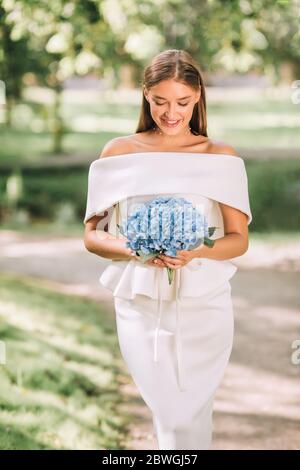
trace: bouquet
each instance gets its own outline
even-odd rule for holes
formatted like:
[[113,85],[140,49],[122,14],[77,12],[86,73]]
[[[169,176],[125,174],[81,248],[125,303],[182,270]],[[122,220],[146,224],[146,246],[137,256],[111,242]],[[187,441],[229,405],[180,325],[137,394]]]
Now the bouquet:
[[[217,227],[208,227],[206,219],[202,211],[192,205],[193,204],[184,198],[180,197],[158,196],[153,199],[137,205],[129,215],[126,220],[122,220],[122,225],[117,224],[120,231],[127,239],[126,246],[134,251],[136,255],[141,257],[141,261],[145,262],[158,256],[163,253],[169,256],[175,257],[178,250],[190,250],[195,248],[202,244],[212,247],[215,241],[209,238],[214,232]],[[173,279],[174,269],[167,267],[169,286]]]

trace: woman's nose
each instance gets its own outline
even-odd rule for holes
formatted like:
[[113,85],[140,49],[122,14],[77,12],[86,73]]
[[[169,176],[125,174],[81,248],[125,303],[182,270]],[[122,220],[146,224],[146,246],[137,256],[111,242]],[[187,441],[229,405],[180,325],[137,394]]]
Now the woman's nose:
[[176,111],[177,113],[176,107],[177,107],[176,103],[172,103],[168,105],[168,111],[166,113],[166,117],[170,120],[176,120]]

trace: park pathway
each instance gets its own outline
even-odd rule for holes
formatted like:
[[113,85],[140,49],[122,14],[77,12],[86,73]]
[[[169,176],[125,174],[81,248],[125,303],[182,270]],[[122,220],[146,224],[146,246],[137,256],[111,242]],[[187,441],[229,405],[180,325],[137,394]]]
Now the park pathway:
[[[295,238],[288,241],[259,242],[250,240],[249,252],[234,260],[240,269],[231,280],[235,319],[235,338],[233,352],[221,386],[216,394],[214,417],[214,440],[213,449],[300,449],[300,365],[294,365],[291,360],[293,341],[300,338],[300,240],[296,243]],[[82,239],[77,237],[59,237],[21,234],[13,231],[0,231],[0,271],[29,276],[35,279],[37,283],[59,291],[92,298],[105,304],[113,319],[114,311],[111,293],[102,287],[98,281],[100,275],[108,261],[86,252]],[[136,449],[157,449],[157,444],[153,435],[151,415],[130,379],[122,388],[126,409],[132,416],[127,448]]]

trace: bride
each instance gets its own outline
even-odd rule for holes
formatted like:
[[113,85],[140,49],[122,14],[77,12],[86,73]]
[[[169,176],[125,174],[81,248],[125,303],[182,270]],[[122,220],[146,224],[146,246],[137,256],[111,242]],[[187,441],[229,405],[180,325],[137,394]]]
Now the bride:
[[[207,129],[205,88],[199,67],[190,54],[182,50],[166,50],[156,56],[144,71],[141,111],[136,133],[110,140],[104,147],[99,158],[90,165],[84,239],[86,249],[95,255],[110,259],[111,263],[100,277],[100,282],[113,292],[118,337],[121,353],[141,396],[152,413],[154,429],[159,449],[209,449],[212,443],[214,398],[226,369],[233,345],[234,321],[230,279],[238,269],[231,260],[245,253],[248,248],[248,225],[253,221],[249,204],[247,176],[243,160],[230,145],[213,142],[208,138]],[[145,262],[128,246],[126,237],[120,235],[120,216],[126,217],[135,202],[159,194],[183,195],[193,203],[200,204],[209,223],[218,226],[213,247],[202,244],[193,250],[178,250],[175,258],[164,254]],[[173,269],[176,275],[174,286],[167,283],[166,267]]]

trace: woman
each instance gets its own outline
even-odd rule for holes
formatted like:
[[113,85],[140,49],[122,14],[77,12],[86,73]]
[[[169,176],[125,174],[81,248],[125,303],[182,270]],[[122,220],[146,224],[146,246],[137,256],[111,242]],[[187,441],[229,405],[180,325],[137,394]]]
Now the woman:
[[[207,135],[205,89],[199,67],[187,52],[179,50],[167,50],[155,57],[144,73],[142,110],[136,134],[114,139],[106,144],[99,159],[91,164],[85,224],[85,245],[88,251],[113,261],[99,278],[103,285],[112,290],[114,296],[118,337],[122,355],[142,397],[152,412],[154,429],[160,449],[209,449],[212,441],[212,417],[214,397],[225,371],[232,350],[234,323],[230,279],[238,268],[229,260],[243,254],[248,250],[248,227],[252,219],[248,197],[247,177],[243,161],[229,145],[213,143]],[[201,206],[210,224],[217,226],[213,247],[203,244],[192,250],[178,250],[175,257],[161,255],[153,260],[142,263],[139,256],[126,244],[127,238],[119,233],[120,215],[127,216],[134,203],[151,198],[158,194],[180,195]],[[175,279],[172,285],[167,282],[166,267],[174,269]]]

